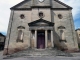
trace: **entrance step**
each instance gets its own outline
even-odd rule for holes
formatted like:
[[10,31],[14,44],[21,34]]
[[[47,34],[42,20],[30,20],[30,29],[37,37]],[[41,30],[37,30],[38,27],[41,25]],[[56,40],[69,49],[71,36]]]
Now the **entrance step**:
[[22,51],[18,52],[8,56],[8,58],[15,57],[37,57],[50,56],[62,56],[67,57],[71,57],[73,56],[69,53],[65,52],[55,49],[32,49],[28,48],[30,49],[26,49]]

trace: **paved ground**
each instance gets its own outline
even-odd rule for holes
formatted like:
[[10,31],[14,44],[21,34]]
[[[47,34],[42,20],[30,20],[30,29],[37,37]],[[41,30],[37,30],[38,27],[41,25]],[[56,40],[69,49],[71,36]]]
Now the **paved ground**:
[[3,59],[3,54],[2,56],[3,52],[2,50],[0,53],[0,60],[80,60],[80,53],[73,53],[75,57],[62,57],[58,56],[56,57],[57,56],[51,57],[23,57],[15,58],[7,59]]
[[0,51],[0,60],[3,58],[3,51]]
[[21,57],[23,58],[19,58],[7,59],[0,59],[3,60],[80,60],[80,57]]

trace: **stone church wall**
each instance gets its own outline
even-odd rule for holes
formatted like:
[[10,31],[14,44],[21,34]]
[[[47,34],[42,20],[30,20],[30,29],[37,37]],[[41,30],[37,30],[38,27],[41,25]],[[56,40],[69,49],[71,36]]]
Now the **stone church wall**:
[[[20,10],[11,11],[12,13],[11,14],[11,18],[10,19],[8,31],[6,41],[7,39],[4,51],[4,53],[8,51],[6,50],[8,50],[9,54],[11,54],[20,50],[24,49],[28,47],[30,47],[30,33],[28,23],[31,23],[29,22],[34,21],[40,19],[38,14],[40,13],[38,12],[43,12],[44,14],[44,18],[43,19],[50,21],[51,21],[51,17],[50,12],[51,14],[50,9],[46,8],[48,9],[40,9],[34,8],[34,10],[33,8],[31,12],[31,10],[25,11],[20,11],[22,10],[18,11]],[[23,39],[23,43],[21,42],[16,42],[18,35],[18,27],[21,26],[25,27],[25,29],[23,31],[24,34]],[[20,18],[21,13],[22,14],[24,14],[25,18],[23,19]],[[9,48],[7,49],[5,48]],[[22,47],[22,48],[21,49],[21,47]]]
[[[11,18],[10,18],[9,28],[8,28],[7,38],[6,39],[7,41],[6,41],[5,49],[4,49],[5,50],[4,53],[7,52],[7,49],[6,48],[8,48],[8,51],[10,55],[11,53],[13,53],[17,51],[27,48],[27,47],[30,47],[30,31],[29,31],[28,23],[31,22],[31,18],[30,17],[31,17],[31,11],[25,11],[24,13],[23,11],[14,11],[14,12],[12,11]],[[23,36],[23,42],[18,42],[16,41],[17,40],[17,36],[18,36],[18,28],[17,27],[19,27],[19,26],[24,26],[26,28],[23,30],[24,36]],[[21,14],[24,14],[25,15],[25,19],[22,19],[20,17]],[[14,22],[12,23],[12,22]],[[8,41],[8,40],[10,40]],[[13,17],[13,18],[12,17]],[[12,26],[12,27],[11,27]],[[8,43],[9,42],[9,43]]]
[[46,20],[51,21],[51,13],[50,8],[33,8],[32,11],[32,21],[34,21],[40,19],[38,14],[40,13],[38,12],[43,12],[44,16],[43,19]]
[[[57,3],[57,0],[53,1],[55,0],[46,0],[42,3],[41,3],[37,0],[32,1],[34,0],[27,1],[25,0],[23,4],[22,2],[22,5],[16,6],[14,10],[11,10],[11,12],[9,24],[7,35],[6,40],[4,52],[4,54],[12,54],[12,53],[20,51],[29,47],[30,47],[30,43],[32,45],[35,43],[32,41],[30,42],[30,33],[28,23],[35,21],[39,19],[40,19],[39,14],[41,12],[43,12],[43,19],[53,23],[55,24],[53,28],[53,30],[54,38],[53,36],[54,41],[54,45],[58,47],[57,48],[61,50],[61,49],[65,49],[67,51],[73,51],[71,52],[75,51],[78,51],[77,36],[76,38],[75,31],[73,21],[71,9],[71,7],[67,6],[64,4],[59,2],[59,0]],[[23,39],[22,39],[23,41],[18,42],[17,43],[18,33],[20,29],[23,33]],[[64,33],[65,34],[62,34],[61,38],[65,39],[63,40],[65,41],[60,40],[60,32],[61,28],[62,30]],[[24,19],[20,19],[22,18],[19,16],[24,15]],[[23,10],[15,10],[16,8],[19,9],[25,9]],[[51,42],[50,44],[49,42],[48,47],[51,46]],[[29,10],[24,10],[27,8]],[[18,27],[21,27],[19,30]],[[58,9],[58,10],[55,9],[59,8]],[[62,9],[64,10],[61,10]],[[69,9],[71,10],[68,10]]]
[[[64,26],[65,28],[65,33],[64,31],[65,35],[66,42],[60,42],[61,47],[62,47],[69,50],[77,50],[78,46],[77,48],[77,40],[74,29],[74,24],[73,24],[71,11],[67,10],[56,10],[58,11],[54,10],[53,13],[54,11],[54,19],[55,27],[54,25],[55,31],[55,32],[57,35],[57,41],[59,41],[58,35],[59,37],[59,32],[58,27],[60,26]],[[62,19],[60,19],[58,18],[58,14],[61,14],[62,15]],[[55,39],[53,40],[56,40],[56,37],[54,37]]]

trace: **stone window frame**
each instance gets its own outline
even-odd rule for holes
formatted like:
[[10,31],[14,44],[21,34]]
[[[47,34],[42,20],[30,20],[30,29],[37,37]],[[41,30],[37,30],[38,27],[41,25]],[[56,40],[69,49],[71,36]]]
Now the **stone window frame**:
[[[66,28],[64,26],[60,26],[58,27],[59,37],[59,41],[62,42],[68,42],[66,41],[65,32]],[[64,37],[61,37],[60,34],[61,29],[64,33]]]
[[63,15],[62,14],[58,14],[58,18],[61,19],[63,18]]
[[24,14],[20,14],[20,18],[23,19],[25,18],[25,15]]
[[[40,19],[41,17],[41,19],[45,17],[44,13],[43,13],[41,10],[38,14],[39,17]],[[43,15],[44,16],[40,16],[39,14],[42,13]]]
[[[17,27],[18,32],[17,37],[16,43],[17,42],[23,42],[21,43],[25,42],[23,40],[24,35],[24,31],[25,27],[21,26]],[[22,36],[20,37],[19,33],[20,35],[20,32]],[[21,40],[20,41],[20,39],[21,39]]]

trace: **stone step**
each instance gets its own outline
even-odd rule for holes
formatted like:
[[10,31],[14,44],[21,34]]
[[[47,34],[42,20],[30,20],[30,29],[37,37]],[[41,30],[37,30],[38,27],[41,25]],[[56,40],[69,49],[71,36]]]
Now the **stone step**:
[[44,56],[59,56],[72,57],[72,55],[66,52],[63,52],[59,50],[55,49],[46,49],[42,50],[32,49],[25,49],[25,50],[18,52],[8,56],[8,57],[12,58],[10,57],[24,57],[22,56],[31,57],[38,57],[41,56],[39,57]]

